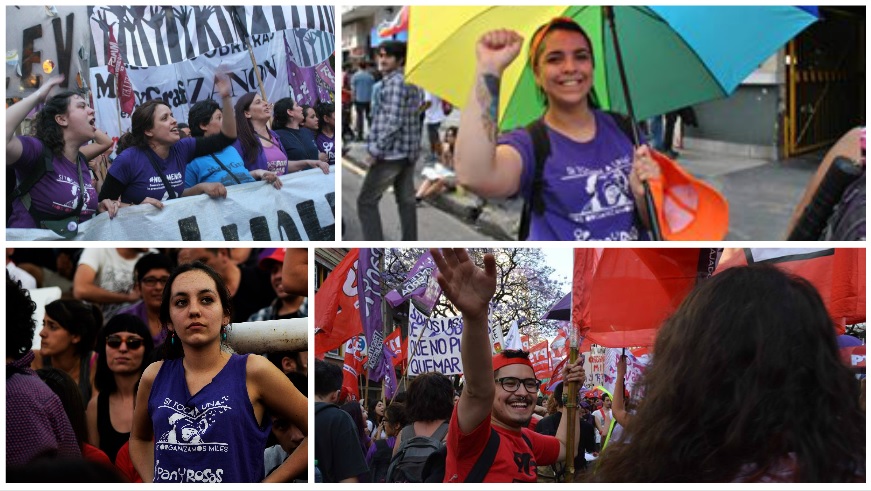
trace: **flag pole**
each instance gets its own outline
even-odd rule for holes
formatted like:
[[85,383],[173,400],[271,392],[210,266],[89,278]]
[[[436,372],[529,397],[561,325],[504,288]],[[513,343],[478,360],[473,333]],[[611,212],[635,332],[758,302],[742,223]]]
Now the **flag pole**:
[[[564,478],[566,483],[570,483],[574,481],[574,476],[575,470],[574,465],[575,451],[577,446],[575,442],[575,428],[577,424],[576,416],[577,406],[577,393],[578,391],[577,382],[574,381],[564,384],[566,390],[562,391],[567,398],[565,405],[566,409],[565,417],[568,418],[566,422],[567,433],[566,435],[565,474]],[[577,361],[579,341],[578,338],[578,331],[575,327],[572,317],[574,316],[573,308],[570,309],[569,339],[570,350],[569,353],[569,363],[573,364]],[[573,252],[573,265],[572,272],[576,266],[575,262],[575,255]],[[574,292],[574,284],[571,291]]]
[[248,51],[257,82],[260,89],[262,99],[267,100],[265,89],[256,60],[251,44],[249,41],[250,36],[239,13],[238,9],[244,9],[244,7],[240,6],[231,10],[236,29]]

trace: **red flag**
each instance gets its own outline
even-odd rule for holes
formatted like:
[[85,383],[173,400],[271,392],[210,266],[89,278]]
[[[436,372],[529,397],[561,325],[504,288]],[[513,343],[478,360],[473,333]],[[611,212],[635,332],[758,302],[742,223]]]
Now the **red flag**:
[[544,340],[530,348],[530,359],[532,363],[535,375],[538,379],[543,379],[548,377],[551,372],[551,368],[550,351],[548,347],[548,341]]
[[391,351],[394,355],[391,360],[393,366],[395,367],[401,363],[405,362],[407,359],[407,339],[402,340],[400,329],[396,329],[384,339],[384,343]]
[[358,249],[352,249],[331,273],[315,295],[315,353],[320,354],[337,348],[350,338],[363,332],[359,312],[357,272]]
[[846,325],[865,321],[865,250],[849,248],[827,249],[725,249],[715,274],[731,267],[740,266],[756,263],[770,263],[783,270],[807,279],[817,288],[836,326],[837,334],[844,334]]
[[364,336],[356,336],[348,341],[345,347],[345,353],[343,371],[343,378],[342,391],[346,396],[347,400],[359,400],[359,392],[358,385],[359,375],[363,370],[364,357],[366,350]]
[[595,343],[607,347],[628,347],[651,346],[654,342],[657,330],[665,319],[674,312],[686,295],[696,283],[700,270],[706,271],[708,266],[708,249],[605,249],[598,258],[597,251],[590,249],[576,249],[575,254],[572,324]]
[[135,103],[135,99],[132,84],[127,74],[125,66],[112,28],[110,26],[109,37],[109,47],[108,72],[115,75],[117,83],[117,94],[122,111],[128,114],[132,114]]
[[553,368],[547,388],[548,392],[552,392],[553,389],[557,383],[562,382],[563,379],[562,374],[562,370],[568,361],[568,357],[562,360]]

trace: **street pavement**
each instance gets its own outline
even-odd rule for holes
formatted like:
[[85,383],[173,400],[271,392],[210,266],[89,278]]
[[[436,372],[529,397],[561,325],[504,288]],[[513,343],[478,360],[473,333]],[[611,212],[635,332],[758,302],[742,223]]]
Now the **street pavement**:
[[[785,238],[790,217],[823,156],[824,151],[780,161],[712,153],[691,149],[678,149],[680,154],[677,160],[689,173],[709,183],[724,195],[729,204],[729,230],[725,240],[777,241]],[[481,240],[516,240],[522,202],[518,200],[483,200],[459,188],[459,191],[445,193],[419,207],[420,240],[473,240],[473,236],[482,236]],[[344,240],[363,240],[356,216],[356,198],[365,168],[364,160],[367,155],[364,143],[348,142],[343,160],[342,211],[345,223]],[[381,201],[382,216],[385,221],[393,220],[394,224],[385,225],[385,236],[392,239],[399,237],[395,202],[391,191]],[[416,164],[415,181],[417,187],[422,180],[421,171],[427,165],[425,148]],[[456,110],[445,124],[458,124]],[[434,221],[429,227],[422,224],[430,219]],[[455,219],[449,222],[445,216],[451,216]]]

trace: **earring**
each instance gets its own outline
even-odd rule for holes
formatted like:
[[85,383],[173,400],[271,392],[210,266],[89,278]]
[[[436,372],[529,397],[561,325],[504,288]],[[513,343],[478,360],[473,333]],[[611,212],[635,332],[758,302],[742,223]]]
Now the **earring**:
[[221,337],[222,341],[226,341],[227,339],[227,334],[226,330],[227,326],[222,326],[221,333]]
[[174,345],[175,343],[175,334],[174,330],[171,334],[171,344]]

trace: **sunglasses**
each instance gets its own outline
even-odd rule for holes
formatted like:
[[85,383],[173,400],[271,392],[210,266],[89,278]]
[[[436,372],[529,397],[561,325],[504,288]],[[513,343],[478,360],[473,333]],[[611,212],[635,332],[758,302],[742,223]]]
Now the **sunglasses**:
[[129,350],[135,350],[143,346],[143,339],[139,337],[133,337],[123,338],[120,336],[112,335],[107,337],[106,342],[107,346],[116,349],[120,348],[121,344],[124,342]]

